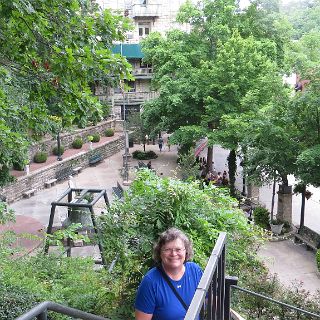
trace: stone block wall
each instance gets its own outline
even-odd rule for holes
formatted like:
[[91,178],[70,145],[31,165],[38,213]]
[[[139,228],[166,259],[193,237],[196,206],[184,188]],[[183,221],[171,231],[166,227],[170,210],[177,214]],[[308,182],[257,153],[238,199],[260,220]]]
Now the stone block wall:
[[[107,128],[111,128],[117,131],[121,131],[123,126],[114,119],[108,120],[100,122],[95,126],[87,127],[83,129],[77,129],[71,132],[60,133],[61,145],[67,149],[72,147],[72,143],[76,137],[80,136],[87,143],[87,136],[95,134],[93,133],[98,133],[102,136]],[[45,139],[38,143],[31,146],[29,150],[29,159],[32,160],[36,152],[40,151],[44,151],[48,153],[48,154],[52,154],[52,148],[58,144],[56,138],[51,137],[46,139]]]
[[33,189],[40,190],[45,188],[45,182],[52,179],[56,179],[61,180],[68,177],[72,173],[72,169],[76,167],[81,166],[83,169],[89,166],[89,158],[94,154],[99,153],[103,159],[107,158],[124,149],[124,137],[122,134],[117,140],[109,141],[91,151],[84,151],[76,155],[64,159],[60,162],[56,162],[52,164],[32,172],[26,176],[18,177],[16,181],[8,185],[0,190],[1,194],[6,197],[8,203],[15,201],[23,197],[23,194],[27,191]]

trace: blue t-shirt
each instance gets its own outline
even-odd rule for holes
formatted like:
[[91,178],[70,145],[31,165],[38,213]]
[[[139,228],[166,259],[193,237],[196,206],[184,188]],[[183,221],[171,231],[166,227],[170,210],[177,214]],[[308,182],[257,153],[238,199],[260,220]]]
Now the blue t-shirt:
[[[153,320],[175,320],[184,319],[186,311],[157,268],[153,268],[145,275],[138,289],[134,308],[148,314],[153,314]],[[177,291],[188,306],[189,306],[202,276],[202,271],[198,265],[192,262],[187,262],[185,265],[185,272],[182,278],[178,281],[170,279]]]

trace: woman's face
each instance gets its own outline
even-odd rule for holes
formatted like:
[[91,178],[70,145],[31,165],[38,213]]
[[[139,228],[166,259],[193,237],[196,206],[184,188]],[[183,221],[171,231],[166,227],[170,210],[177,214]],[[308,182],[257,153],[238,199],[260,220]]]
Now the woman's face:
[[163,266],[167,269],[180,269],[185,261],[186,254],[186,250],[183,242],[180,238],[170,242],[168,242],[162,246],[160,255]]

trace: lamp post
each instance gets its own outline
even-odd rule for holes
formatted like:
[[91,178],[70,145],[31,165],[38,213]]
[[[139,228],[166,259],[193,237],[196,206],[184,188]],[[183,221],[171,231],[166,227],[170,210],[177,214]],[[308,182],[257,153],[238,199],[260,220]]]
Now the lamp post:
[[58,161],[62,161],[63,160],[61,154],[61,144],[60,135],[60,131],[58,131],[57,136],[57,147],[58,151],[56,152],[58,153],[57,158]]
[[129,173],[128,162],[130,157],[129,150],[129,139],[127,127],[126,118],[126,112],[125,93],[124,86],[122,87],[123,101],[123,125],[125,141],[125,151],[123,157],[123,173],[124,171],[123,183],[124,185],[128,185],[130,184],[129,179]]

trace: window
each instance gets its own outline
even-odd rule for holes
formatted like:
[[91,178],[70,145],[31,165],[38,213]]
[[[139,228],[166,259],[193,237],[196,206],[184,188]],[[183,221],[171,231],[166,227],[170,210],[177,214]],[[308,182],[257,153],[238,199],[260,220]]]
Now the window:
[[138,28],[139,33],[139,37],[145,37],[149,35],[151,31],[150,24],[151,23],[139,23]]

